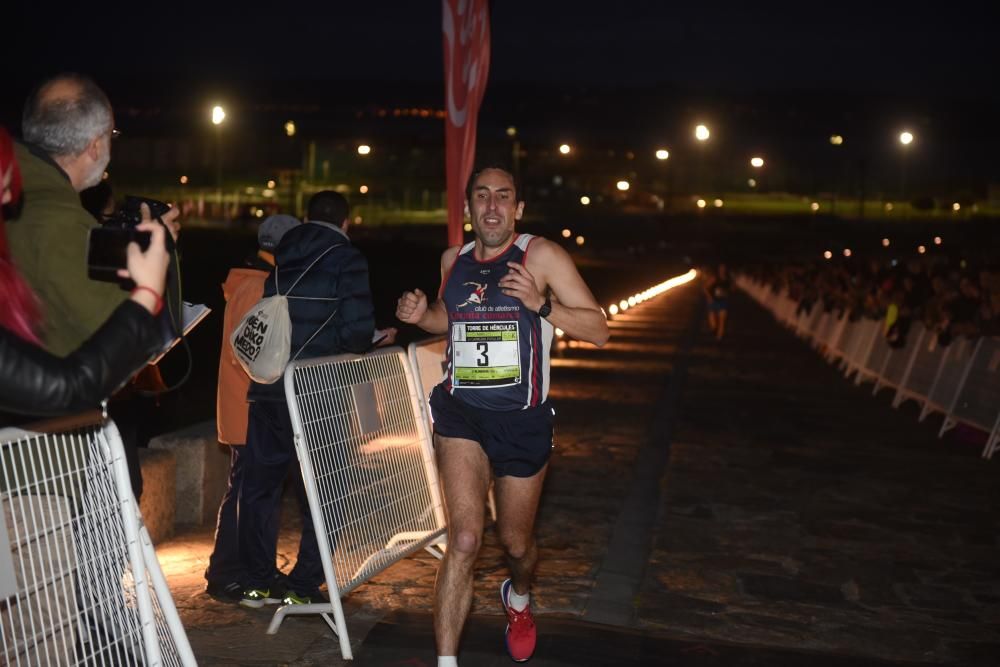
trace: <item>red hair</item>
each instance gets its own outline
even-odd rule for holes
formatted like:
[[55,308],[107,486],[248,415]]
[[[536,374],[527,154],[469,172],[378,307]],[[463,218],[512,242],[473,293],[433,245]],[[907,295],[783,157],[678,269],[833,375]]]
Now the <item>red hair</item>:
[[[6,237],[3,210],[0,206],[0,305],[0,326],[14,333],[23,339],[36,344],[41,344],[36,331],[40,321],[40,311],[37,298],[12,264]],[[12,197],[11,205],[15,205],[19,200],[21,192],[21,174],[14,155],[13,142],[5,128],[0,127],[0,180],[12,168],[12,178],[10,186]]]

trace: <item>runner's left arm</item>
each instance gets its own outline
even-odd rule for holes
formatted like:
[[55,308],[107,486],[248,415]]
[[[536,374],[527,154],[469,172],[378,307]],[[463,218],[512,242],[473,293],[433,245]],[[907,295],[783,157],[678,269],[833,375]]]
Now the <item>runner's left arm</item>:
[[508,262],[511,271],[498,282],[505,293],[520,299],[525,306],[535,313],[541,308],[545,300],[542,289],[550,289],[555,298],[551,300],[551,312],[547,319],[552,325],[561,329],[573,338],[589,342],[600,347],[606,343],[610,335],[606,317],[566,251],[556,244],[544,239],[538,239],[532,245],[526,266],[515,262]]

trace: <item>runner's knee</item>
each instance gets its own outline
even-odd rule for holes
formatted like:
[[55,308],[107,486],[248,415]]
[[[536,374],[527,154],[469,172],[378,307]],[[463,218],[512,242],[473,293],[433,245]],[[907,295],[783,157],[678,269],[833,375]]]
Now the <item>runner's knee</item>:
[[454,534],[454,543],[452,545],[457,553],[464,556],[475,556],[478,552],[481,542],[481,538],[473,530],[461,529]]
[[516,560],[523,558],[528,551],[532,543],[531,538],[519,535],[503,534],[500,537],[501,545],[507,556]]

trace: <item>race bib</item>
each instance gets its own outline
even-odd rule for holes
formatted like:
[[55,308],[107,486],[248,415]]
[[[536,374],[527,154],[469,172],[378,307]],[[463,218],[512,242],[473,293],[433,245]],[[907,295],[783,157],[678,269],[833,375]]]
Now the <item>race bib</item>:
[[501,387],[519,384],[521,379],[518,321],[497,322],[454,323],[452,344],[453,356],[453,385],[463,387]]

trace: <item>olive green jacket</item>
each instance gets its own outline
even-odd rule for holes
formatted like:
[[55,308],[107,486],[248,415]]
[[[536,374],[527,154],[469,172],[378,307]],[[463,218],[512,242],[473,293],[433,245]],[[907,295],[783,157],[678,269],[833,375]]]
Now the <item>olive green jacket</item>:
[[41,301],[43,312],[42,338],[48,351],[59,356],[66,356],[94,333],[128,295],[117,284],[90,280],[87,275],[86,256],[88,230],[96,225],[94,218],[82,207],[79,197],[66,175],[55,163],[36,154],[20,143],[14,148],[23,179],[23,204],[19,215],[5,224],[14,263]]

